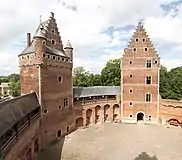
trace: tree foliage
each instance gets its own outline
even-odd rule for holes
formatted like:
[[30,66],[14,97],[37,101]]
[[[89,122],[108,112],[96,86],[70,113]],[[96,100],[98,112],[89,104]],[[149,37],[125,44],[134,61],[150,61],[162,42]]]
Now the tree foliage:
[[[18,74],[13,73],[13,74],[8,75],[10,76],[0,76],[0,83],[10,83],[9,89],[10,91],[10,95],[14,97],[16,97],[20,95],[20,75]],[[7,96],[8,95],[3,95],[3,97]]]
[[106,66],[102,69],[101,74],[101,82],[103,86],[119,86],[120,84],[120,79],[121,75],[120,72],[120,65],[121,59],[115,59],[113,60],[109,60],[106,64]]

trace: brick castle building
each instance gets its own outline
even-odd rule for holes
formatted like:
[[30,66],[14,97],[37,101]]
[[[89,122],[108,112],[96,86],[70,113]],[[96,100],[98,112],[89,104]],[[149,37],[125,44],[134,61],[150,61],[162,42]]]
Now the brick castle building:
[[0,129],[0,154],[7,160],[25,160],[34,160],[39,152],[51,145],[51,143],[81,127],[88,126],[92,124],[109,122],[136,123],[141,120],[145,123],[172,124],[180,126],[182,122],[182,102],[175,100],[165,100],[160,97],[159,92],[159,82],[160,60],[157,53],[141,23],[139,23],[133,36],[128,46],[124,51],[121,66],[121,86],[101,86],[77,88],[73,88],[72,83],[73,49],[69,41],[63,48],[63,46],[55,18],[52,12],[50,18],[46,21],[41,23],[38,27],[32,40],[29,32],[27,35],[27,46],[23,52],[19,55],[21,90],[21,96],[17,98],[1,103],[0,104]]

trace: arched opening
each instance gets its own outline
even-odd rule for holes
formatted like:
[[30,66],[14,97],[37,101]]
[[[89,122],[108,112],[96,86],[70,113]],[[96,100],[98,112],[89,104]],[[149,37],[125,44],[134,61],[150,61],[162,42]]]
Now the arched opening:
[[96,106],[95,109],[95,123],[99,123],[101,120],[101,112],[100,114],[101,110],[101,106]]
[[144,114],[140,112],[137,114],[137,121],[143,121],[144,119]]
[[169,119],[168,122],[170,125],[177,126],[181,126],[181,123],[176,119]]
[[117,122],[119,119],[119,105],[117,104],[116,103],[113,107],[113,122]]
[[62,134],[62,131],[60,129],[57,133],[57,137],[60,138]]
[[91,124],[92,110],[90,109],[89,108],[86,112],[86,125],[90,125]]
[[84,118],[81,117],[77,118],[75,124],[76,128],[79,128],[83,126],[83,119]]
[[26,160],[32,160],[31,148],[27,151],[26,156]]
[[109,105],[105,105],[104,108],[104,122],[110,121],[109,120],[109,112],[110,106]]
[[37,153],[38,153],[39,149],[39,143],[37,138],[34,143],[34,152]]

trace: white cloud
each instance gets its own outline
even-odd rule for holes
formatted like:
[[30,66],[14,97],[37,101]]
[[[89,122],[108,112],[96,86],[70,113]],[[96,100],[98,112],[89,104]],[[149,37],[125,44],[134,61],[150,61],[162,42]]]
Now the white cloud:
[[[8,74],[12,72],[17,72],[18,60],[17,55],[25,48],[14,48],[22,39],[25,35],[26,32],[34,32],[39,22],[39,16],[43,15],[42,20],[47,20],[49,11],[53,11],[57,20],[60,33],[64,44],[69,38],[74,48],[74,66],[82,65],[87,69],[94,72],[100,72],[101,69],[110,58],[118,58],[126,46],[126,40],[132,35],[131,31],[121,30],[120,28],[126,27],[126,25],[135,25],[139,20],[144,19],[145,21],[145,25],[150,36],[159,49],[160,49],[159,54],[166,59],[166,55],[161,53],[165,47],[165,44],[174,44],[178,49],[173,48],[168,45],[170,52],[165,54],[172,55],[175,51],[178,56],[182,49],[180,46],[182,36],[180,30],[182,28],[181,5],[177,5],[178,12],[172,8],[169,14],[164,15],[164,11],[161,9],[160,5],[164,3],[166,4],[173,1],[171,0],[157,0],[153,1],[139,0],[130,0],[126,1],[116,0],[115,1],[109,0],[94,0],[90,1],[80,0],[51,0],[53,1],[45,0],[16,0],[16,2],[12,0],[0,1],[0,19],[3,25],[0,25],[0,75],[4,74]],[[170,63],[165,60],[164,62],[166,67],[175,67],[176,64],[182,65],[180,61],[178,63],[175,61],[177,56],[172,56],[170,59]],[[111,35],[102,31],[104,31],[111,27],[115,29]]]

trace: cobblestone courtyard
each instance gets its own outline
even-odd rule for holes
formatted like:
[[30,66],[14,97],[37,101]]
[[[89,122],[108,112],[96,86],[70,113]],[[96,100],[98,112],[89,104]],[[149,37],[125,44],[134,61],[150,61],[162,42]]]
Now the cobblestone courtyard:
[[[182,160],[182,129],[178,128],[167,128],[163,126],[159,125],[130,124],[114,124],[108,123],[106,124],[94,125],[89,127],[89,128],[77,130],[77,131],[69,135],[65,141],[63,147],[62,156],[62,160],[123,160],[140,160],[138,156],[143,152],[147,153],[151,159],[146,159],[146,160]],[[155,154],[156,158],[153,157]]]

